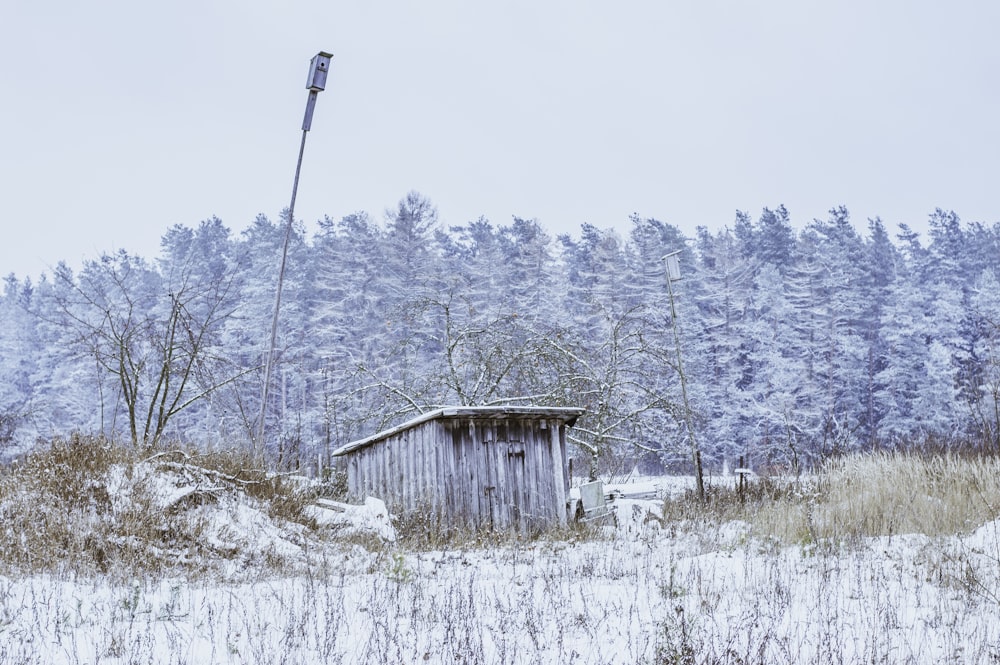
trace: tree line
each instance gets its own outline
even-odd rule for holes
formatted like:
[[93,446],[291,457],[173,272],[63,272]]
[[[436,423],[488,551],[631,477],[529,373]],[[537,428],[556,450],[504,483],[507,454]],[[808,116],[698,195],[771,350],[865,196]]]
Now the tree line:
[[[274,464],[327,468],[331,449],[439,406],[521,404],[586,407],[587,413],[572,431],[574,454],[593,474],[621,475],[634,469],[689,468],[693,441],[710,470],[744,457],[748,464],[801,467],[833,454],[883,447],[973,447],[1000,450],[1000,224],[964,223],[952,211],[934,210],[926,239],[901,224],[893,236],[876,217],[861,235],[843,206],[797,231],[783,205],[753,216],[739,211],[731,225],[686,237],[673,225],[633,214],[627,235],[583,223],[578,234],[552,236],[533,218],[497,225],[483,218],[456,227],[442,224],[430,199],[411,191],[378,221],[363,212],[322,221],[314,234],[294,224],[267,409],[261,409],[261,391],[285,220],[260,217],[238,235],[217,219],[168,229],[153,260],[118,250],[87,261],[76,272],[63,263],[35,281],[9,274],[0,297],[0,440],[9,452],[73,430],[100,433],[145,447],[177,439],[207,447],[259,444]],[[663,256],[679,250],[683,275],[668,294]],[[266,441],[256,442],[260,413],[266,413]],[[681,397],[681,369],[686,379],[689,410]]]

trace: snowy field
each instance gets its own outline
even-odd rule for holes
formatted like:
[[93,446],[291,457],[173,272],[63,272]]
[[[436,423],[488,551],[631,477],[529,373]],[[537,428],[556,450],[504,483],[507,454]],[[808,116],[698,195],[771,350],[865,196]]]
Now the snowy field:
[[916,535],[871,539],[845,547],[808,545],[783,547],[747,537],[747,525],[732,521],[708,533],[695,533],[681,525],[626,530],[579,542],[555,541],[460,551],[412,552],[393,547],[377,552],[345,546],[301,554],[304,565],[284,576],[260,576],[235,569],[230,582],[222,576],[186,579],[70,579],[39,575],[18,579],[0,576],[0,663],[532,663],[1000,663],[1000,523],[992,522],[963,537],[932,538]]

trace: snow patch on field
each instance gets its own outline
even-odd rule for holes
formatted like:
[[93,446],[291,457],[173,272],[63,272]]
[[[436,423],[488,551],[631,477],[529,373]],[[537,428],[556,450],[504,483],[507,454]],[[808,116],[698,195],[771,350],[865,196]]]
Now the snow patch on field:
[[215,580],[71,580],[40,576],[0,579],[0,663],[152,662],[245,663],[385,662],[476,663],[622,663],[685,662],[685,654],[697,655],[695,662],[844,662],[979,663],[1000,656],[997,591],[996,558],[978,556],[958,558],[963,551],[997,552],[995,522],[964,538],[937,539],[915,536],[872,539],[853,548],[823,552],[800,546],[769,551],[746,539],[746,526],[735,522],[720,531],[730,545],[706,552],[698,537],[556,542],[468,551],[374,552],[352,549],[316,562],[310,573],[238,583]]
[[385,542],[395,542],[396,536],[385,502],[373,497],[367,497],[363,505],[354,505],[320,498],[315,506],[307,506],[305,510],[307,516],[313,519],[318,526],[332,528],[344,537],[363,536],[373,536]]

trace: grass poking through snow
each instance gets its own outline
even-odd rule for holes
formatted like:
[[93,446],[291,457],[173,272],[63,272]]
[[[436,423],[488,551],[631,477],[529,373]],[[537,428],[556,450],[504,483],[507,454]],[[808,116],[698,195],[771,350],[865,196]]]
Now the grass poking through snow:
[[759,479],[741,493],[717,481],[705,505],[690,497],[665,500],[664,525],[631,537],[574,530],[528,539],[437,532],[433,520],[404,520],[400,542],[363,547],[312,527],[301,510],[323,489],[261,470],[237,453],[201,456],[190,450],[137,451],[79,437],[54,444],[0,474],[0,663],[385,663],[753,663],[1000,663],[1000,469],[995,458],[882,454],[833,460],[810,477]]

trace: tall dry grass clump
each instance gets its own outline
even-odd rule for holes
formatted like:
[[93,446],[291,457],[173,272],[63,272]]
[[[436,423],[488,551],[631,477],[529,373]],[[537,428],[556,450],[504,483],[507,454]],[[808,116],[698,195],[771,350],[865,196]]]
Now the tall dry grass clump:
[[786,544],[853,541],[860,538],[915,533],[938,536],[968,533],[990,521],[1000,518],[1000,456],[942,453],[879,452],[841,457],[827,461],[813,474],[794,477],[757,477],[741,490],[726,481],[711,483],[704,503],[693,494],[664,501],[664,522],[674,529],[690,528],[705,533],[735,520],[749,524],[753,536]]
[[813,513],[814,527],[824,536],[882,536],[906,533],[920,533],[931,536],[946,535],[968,532],[997,517],[1000,509],[1000,458],[946,454],[927,456],[904,453],[878,453],[832,460],[823,471],[819,488],[822,500],[818,502]]
[[1000,516],[1000,458],[992,456],[961,456],[948,453],[925,455],[902,452],[881,452],[836,458],[827,462],[814,477],[796,484],[795,489],[778,499],[755,506],[749,518],[758,534],[776,537],[785,542],[832,541],[849,541],[857,538],[915,533],[936,536],[966,533]]
[[113,465],[133,463],[134,451],[101,438],[74,435],[66,439],[56,439],[49,445],[33,452],[18,462],[0,471],[0,562],[5,568],[23,571],[52,571],[74,566],[83,558],[88,568],[104,569],[108,563],[103,538],[107,535],[102,525],[102,516],[111,511],[111,499],[102,480]]

